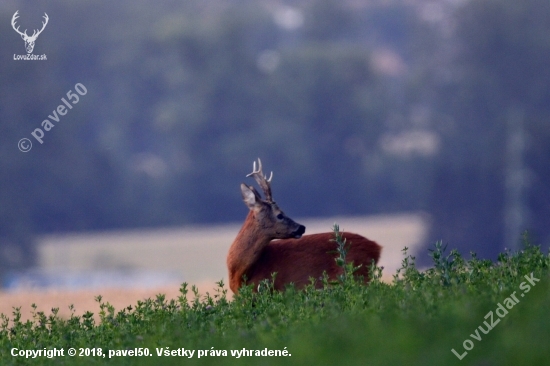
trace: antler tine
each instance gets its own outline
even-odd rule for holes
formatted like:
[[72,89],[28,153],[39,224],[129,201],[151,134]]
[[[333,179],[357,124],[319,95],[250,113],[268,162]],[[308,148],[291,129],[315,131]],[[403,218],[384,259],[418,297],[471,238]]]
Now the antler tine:
[[258,159],[258,168],[256,171],[256,161],[253,162],[253,172],[248,174],[246,177],[255,176],[253,175],[260,174],[267,182],[271,182],[271,181],[273,177],[273,173],[271,170],[270,174],[270,178],[269,179],[263,174],[262,167],[261,159],[259,157]]
[[45,15],[43,17],[45,20],[45,22],[42,22],[42,29],[38,30],[40,31],[36,30],[34,31],[33,36],[35,36],[35,33],[38,32],[36,35],[37,38],[39,34],[42,33],[42,32],[48,23],[49,19],[49,18],[46,12]]
[[16,21],[19,17],[18,13],[18,9],[14,14],[12,18],[11,24],[13,29],[18,33],[21,35],[26,34],[26,29],[25,32],[21,32],[18,25],[16,29]]
[[19,18],[18,11],[18,9],[14,14],[12,18],[12,26],[15,26],[15,23],[18,18]]
[[272,202],[272,199],[270,183],[273,177],[273,172],[271,172],[269,179],[263,174],[262,165],[260,158],[258,158],[258,169],[256,169],[256,161],[253,162],[253,172],[248,174],[246,177],[252,176],[256,181],[263,191],[266,199],[268,202]]
[[45,15],[43,17],[45,20],[46,21],[41,23],[43,23],[43,29],[42,28],[41,32],[47,24],[48,24],[49,18],[46,12]]

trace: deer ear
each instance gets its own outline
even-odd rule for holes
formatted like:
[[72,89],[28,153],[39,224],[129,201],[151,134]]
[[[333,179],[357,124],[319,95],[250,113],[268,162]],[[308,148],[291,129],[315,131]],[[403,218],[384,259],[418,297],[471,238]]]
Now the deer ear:
[[258,206],[259,202],[261,199],[260,197],[254,188],[246,185],[247,184],[242,183],[241,186],[241,191],[243,199],[245,203],[251,210]]

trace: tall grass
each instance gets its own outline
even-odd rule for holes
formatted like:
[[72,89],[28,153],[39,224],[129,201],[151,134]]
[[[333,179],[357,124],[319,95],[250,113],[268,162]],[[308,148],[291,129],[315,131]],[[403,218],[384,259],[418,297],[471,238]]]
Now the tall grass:
[[[395,364],[420,365],[465,364],[488,365],[547,364],[550,357],[550,256],[541,252],[540,248],[525,241],[523,250],[516,253],[506,251],[500,255],[497,262],[479,259],[474,255],[467,261],[454,250],[447,254],[444,246],[438,242],[430,251],[434,267],[420,272],[415,265],[415,258],[404,249],[404,259],[391,284],[382,282],[382,269],[373,265],[370,269],[371,283],[366,287],[352,275],[355,267],[345,264],[346,247],[354,243],[344,243],[335,226],[336,262],[346,269],[335,284],[323,277],[324,289],[316,290],[312,284],[299,292],[290,285],[284,292],[273,291],[272,281],[264,281],[254,292],[252,286],[246,286],[229,302],[224,282],[220,281],[215,292],[201,297],[195,287],[182,284],[180,298],[167,300],[162,294],[123,309],[115,309],[99,295],[96,299],[99,305],[99,322],[95,323],[93,313],[61,319],[54,308],[50,315],[34,310],[33,319],[22,323],[20,309],[15,309],[10,317],[2,315],[0,321],[0,365],[21,364],[44,365],[57,364],[170,364],[251,364],[380,365]],[[15,347],[19,350],[64,349],[65,357],[28,359],[10,354]],[[108,359],[108,351],[145,349],[153,355],[145,357],[125,356]],[[501,319],[494,312],[514,291],[519,301]],[[102,356],[67,357],[69,347],[80,349],[101,349]],[[486,334],[477,332],[490,311],[499,322]],[[192,358],[181,356],[157,356],[157,352],[182,350],[195,350]],[[269,351],[288,352],[288,356],[261,356]],[[526,275],[538,280],[525,292]],[[248,356],[242,349],[259,351]],[[187,302],[187,295],[192,295],[193,301]],[[463,357],[460,361],[451,349]]]

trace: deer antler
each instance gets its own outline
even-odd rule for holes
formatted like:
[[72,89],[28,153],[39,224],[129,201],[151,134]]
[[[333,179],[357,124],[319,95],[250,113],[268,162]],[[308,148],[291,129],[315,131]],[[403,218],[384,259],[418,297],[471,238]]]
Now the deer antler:
[[[42,17],[45,19],[45,22],[42,22],[43,26],[41,30],[40,31],[34,30],[33,35],[32,34],[31,38],[37,38],[39,34],[43,31],[47,24],[49,20],[47,13],[44,13],[46,14]],[[35,36],[35,32],[36,34]]]
[[16,29],[16,20],[19,18],[18,11],[16,11],[12,18],[11,24],[14,30],[19,34],[26,39],[36,39],[44,29],[48,23],[49,19],[49,18],[46,12],[44,16],[42,17],[46,20],[42,23],[42,29],[38,30],[34,30],[33,34],[32,36],[28,36],[26,32],[27,30],[26,28],[24,32],[19,31],[19,27],[18,25]]
[[25,28],[25,32],[23,32],[19,31],[19,27],[18,25],[16,29],[16,19],[19,18],[18,11],[16,11],[12,18],[11,23],[12,26],[15,31],[22,36],[27,36],[26,34],[26,30]]
[[272,197],[270,183],[273,177],[273,172],[271,172],[269,179],[263,174],[262,168],[262,164],[260,158],[258,158],[258,168],[256,171],[256,163],[254,160],[253,167],[253,172],[247,175],[246,177],[252,176],[260,186],[264,193],[267,202],[273,202]]

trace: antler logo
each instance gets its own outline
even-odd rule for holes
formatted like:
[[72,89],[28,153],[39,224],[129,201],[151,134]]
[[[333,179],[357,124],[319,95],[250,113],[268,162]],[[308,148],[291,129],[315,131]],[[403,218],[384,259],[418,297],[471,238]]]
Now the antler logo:
[[34,48],[36,39],[41,33],[47,25],[49,19],[47,14],[44,15],[45,22],[42,22],[42,29],[38,30],[34,30],[32,36],[28,36],[26,32],[27,30],[23,32],[19,31],[19,25],[16,29],[16,20],[19,16],[17,10],[12,18],[11,24],[14,30],[19,34],[20,34],[25,43],[25,47],[28,54],[32,53]]

